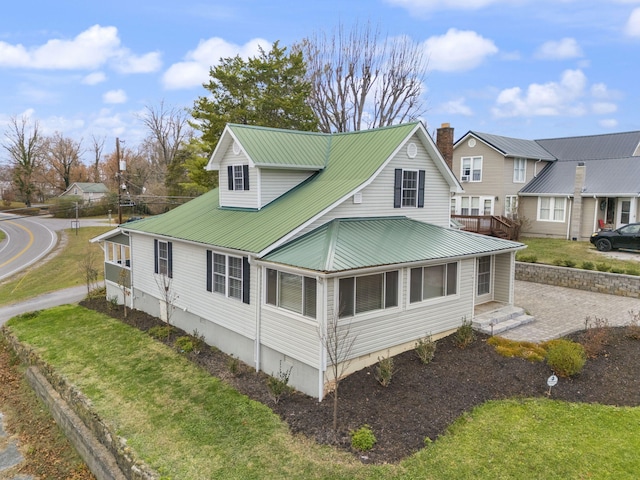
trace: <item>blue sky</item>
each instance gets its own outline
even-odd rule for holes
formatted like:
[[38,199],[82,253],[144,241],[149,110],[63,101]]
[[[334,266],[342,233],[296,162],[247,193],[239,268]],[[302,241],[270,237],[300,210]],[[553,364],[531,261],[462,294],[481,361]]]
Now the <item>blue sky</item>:
[[275,39],[288,46],[311,34],[334,29],[340,22],[346,26],[370,22],[388,36],[406,35],[422,46],[430,61],[423,92],[428,110],[422,119],[432,133],[444,121],[454,126],[456,139],[469,130],[532,139],[640,130],[640,0],[423,0],[223,1],[111,0],[107,2],[80,0],[8,1],[0,18],[0,129],[4,129],[10,116],[28,115],[38,120],[44,133],[59,131],[74,138],[106,137],[108,143],[118,136],[132,146],[144,136],[139,114],[148,106],[165,105],[190,108],[196,98],[206,93],[201,84],[208,80],[208,68],[224,56],[254,56],[260,43],[268,48]]

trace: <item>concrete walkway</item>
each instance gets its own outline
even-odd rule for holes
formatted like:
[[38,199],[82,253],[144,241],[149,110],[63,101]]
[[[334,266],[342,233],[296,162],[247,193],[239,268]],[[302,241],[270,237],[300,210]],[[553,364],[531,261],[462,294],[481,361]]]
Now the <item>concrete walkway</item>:
[[629,311],[640,312],[640,299],[605,294],[522,281],[515,281],[515,305],[524,308],[526,312],[534,316],[536,321],[506,332],[502,336],[516,340],[524,340],[538,342],[560,337],[569,333],[585,328],[585,318],[590,317],[593,321],[596,317],[606,320],[610,326],[621,326],[629,323],[631,319]]

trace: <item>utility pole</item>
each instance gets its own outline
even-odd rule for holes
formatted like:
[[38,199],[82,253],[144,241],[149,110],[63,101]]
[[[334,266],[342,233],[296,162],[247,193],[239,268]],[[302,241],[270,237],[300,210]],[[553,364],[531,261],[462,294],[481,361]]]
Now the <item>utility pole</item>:
[[116,137],[116,146],[117,168],[118,168],[117,173],[118,187],[117,185],[118,191],[118,225],[122,224],[122,209],[121,192],[122,190],[121,185],[122,181],[121,177],[120,158],[120,142],[118,137]]

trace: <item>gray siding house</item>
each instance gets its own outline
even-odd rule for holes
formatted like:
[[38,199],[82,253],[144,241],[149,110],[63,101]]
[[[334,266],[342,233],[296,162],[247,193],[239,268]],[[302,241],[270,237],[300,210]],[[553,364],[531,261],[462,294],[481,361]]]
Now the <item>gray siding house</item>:
[[[198,331],[212,345],[269,374],[291,368],[290,385],[321,400],[333,382],[326,345],[337,322],[337,330],[355,342],[342,360],[350,364],[346,374],[376,362],[379,355],[393,355],[414,347],[415,341],[430,333],[435,339],[454,332],[465,319],[472,320],[477,305],[489,302],[513,305],[515,254],[523,245],[450,228],[450,198],[462,190],[423,125],[419,122],[365,131],[335,134],[312,133],[228,124],[206,168],[219,171],[219,187],[165,214],[126,224],[93,240],[104,245],[107,295],[164,319],[188,332]],[[168,284],[173,295],[169,303],[162,291]],[[122,279],[128,282],[123,296]]]
[[639,220],[640,196],[640,131],[610,134],[537,140],[527,140],[469,131],[453,144],[452,169],[464,188],[464,192],[454,195],[451,208],[453,213],[461,215],[490,215],[517,216],[524,221],[522,235],[585,240],[595,231],[604,227],[616,228]]

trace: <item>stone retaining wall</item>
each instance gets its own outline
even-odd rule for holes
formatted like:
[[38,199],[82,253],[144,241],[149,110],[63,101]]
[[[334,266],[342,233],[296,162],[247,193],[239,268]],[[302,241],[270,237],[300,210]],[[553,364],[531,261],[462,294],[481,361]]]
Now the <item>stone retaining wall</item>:
[[[30,367],[27,373],[27,379],[40,398],[47,404],[57,422],[64,430],[66,435],[74,445],[98,480],[114,480],[118,479],[137,480],[157,480],[161,476],[139,460],[135,459],[124,438],[120,437],[93,411],[90,400],[66,381],[63,377],[44,361],[30,348],[20,343],[16,337],[3,328],[4,335],[22,362]],[[64,410],[71,410],[72,415],[66,415]],[[90,444],[97,440],[100,446]],[[53,392],[46,391],[51,387]],[[73,417],[78,416],[77,422]]]
[[547,265],[521,262],[516,262],[516,280],[520,280],[602,293],[629,297],[640,298],[640,276],[627,275]]

